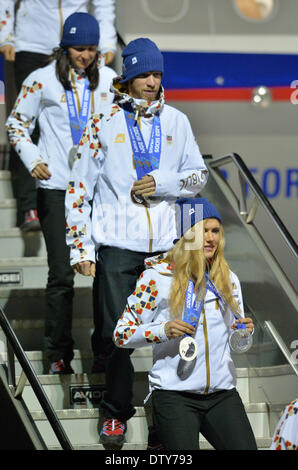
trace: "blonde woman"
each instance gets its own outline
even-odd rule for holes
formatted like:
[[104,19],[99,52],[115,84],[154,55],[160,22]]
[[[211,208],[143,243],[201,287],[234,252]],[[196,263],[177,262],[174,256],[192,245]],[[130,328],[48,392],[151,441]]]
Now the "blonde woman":
[[214,205],[204,198],[180,199],[176,202],[177,228],[180,237],[168,253],[146,260],[146,269],[138,280],[135,290],[128,299],[126,308],[114,331],[114,340],[118,347],[135,348],[153,345],[153,367],[149,374],[149,388],[152,395],[154,427],[161,443],[166,450],[199,450],[199,432],[219,451],[237,449],[256,450],[256,442],[241,399],[236,390],[236,374],[229,346],[229,336],[239,322],[244,323],[250,333],[254,327],[252,320],[244,317],[241,289],[237,276],[230,270],[223,253],[224,243],[224,233],[221,217]]

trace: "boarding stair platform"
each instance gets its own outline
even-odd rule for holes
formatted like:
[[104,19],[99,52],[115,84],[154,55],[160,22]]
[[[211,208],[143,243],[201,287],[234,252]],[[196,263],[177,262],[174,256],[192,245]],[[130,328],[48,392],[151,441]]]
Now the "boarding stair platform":
[[[16,226],[16,205],[11,186],[11,175],[9,171],[0,171],[0,290],[0,397],[8,403],[0,421],[4,437],[0,443],[0,449],[10,448],[93,450],[104,450],[99,443],[99,431],[103,420],[98,403],[104,387],[104,374],[91,374],[92,360],[90,337],[93,329],[92,312],[92,290],[91,279],[77,275],[75,281],[73,332],[75,343],[75,356],[72,364],[75,374],[64,376],[48,375],[48,365],[43,359],[42,346],[44,322],[43,315],[44,291],[47,279],[47,260],[43,237],[40,232],[24,235]],[[217,159],[204,157],[210,173],[208,183],[201,195],[209,198],[218,208],[224,221],[226,240],[226,256],[233,270],[240,278],[247,315],[253,316],[255,326],[253,349],[243,355],[234,355],[237,372],[237,388],[241,396],[254,431],[259,449],[269,449],[273,432],[283,408],[296,397],[298,389],[297,333],[298,329],[297,298],[297,246],[239,156],[231,153]],[[152,363],[151,347],[135,350],[132,356],[135,371],[135,398],[136,414],[128,423],[127,435],[123,450],[146,450],[148,427],[151,423],[150,399],[144,407],[144,399],[148,392],[147,373]],[[4,425],[9,418],[19,430],[20,438],[12,441],[8,431],[5,436]],[[221,171],[224,165],[232,165],[236,176],[226,181]],[[273,252],[271,244],[265,241],[280,237],[279,250]],[[212,449],[207,441],[200,437],[201,449]]]

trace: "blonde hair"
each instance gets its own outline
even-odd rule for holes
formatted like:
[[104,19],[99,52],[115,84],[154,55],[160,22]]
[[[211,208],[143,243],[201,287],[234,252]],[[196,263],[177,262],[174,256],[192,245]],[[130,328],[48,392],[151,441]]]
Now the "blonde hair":
[[[210,279],[214,284],[225,301],[235,313],[239,313],[239,306],[232,294],[232,286],[230,278],[230,269],[228,264],[224,257],[224,249],[225,243],[223,226],[220,224],[219,235],[219,242],[211,267],[204,255],[203,246],[203,242],[194,246],[194,249],[190,249],[189,232],[185,234],[181,238],[169,252],[167,258],[170,264],[173,264],[173,277],[169,299],[169,305],[171,317],[180,318],[184,308],[186,291],[188,284],[190,278],[194,283],[194,290],[199,293],[199,296],[204,294],[205,288],[205,272],[209,270],[209,275]],[[205,221],[200,221],[196,225],[203,232]],[[194,228],[191,229],[194,233]]]

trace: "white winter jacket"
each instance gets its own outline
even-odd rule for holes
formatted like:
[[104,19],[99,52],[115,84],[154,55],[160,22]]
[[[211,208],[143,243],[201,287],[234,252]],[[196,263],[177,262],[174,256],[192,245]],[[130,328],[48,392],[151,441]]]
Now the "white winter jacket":
[[[67,220],[67,242],[71,247],[71,264],[86,260],[95,261],[95,253],[100,244],[141,252],[150,252],[165,251],[171,248],[176,235],[174,201],[179,197],[191,197],[196,195],[206,183],[208,173],[193,135],[189,121],[183,113],[174,108],[164,104],[163,93],[158,101],[150,103],[132,98],[117,89],[118,79],[114,79],[114,90],[118,104],[112,104],[104,115],[94,116],[89,122],[85,133],[82,138],[73,168],[66,196]],[[156,183],[156,191],[149,208],[132,203],[130,192],[137,175],[124,113],[123,106],[129,106],[132,113],[139,116],[140,127],[147,147],[151,131],[154,114],[158,111],[160,116],[162,139],[159,169],[150,172]],[[93,199],[92,210],[92,222],[90,218],[90,199]]]
[[[16,52],[25,51],[47,54],[51,54],[53,49],[59,46],[64,22],[69,15],[76,12],[87,12],[88,8],[88,0],[21,0],[15,19],[14,10],[17,0],[1,0],[0,5],[0,46],[7,44],[13,44]],[[115,0],[92,0],[91,4],[92,12],[99,23],[100,29],[100,49],[102,54],[111,51],[116,52],[116,33],[114,24],[115,20]]]
[[[173,339],[168,339],[164,330],[165,323],[170,320],[168,301],[172,277],[171,270],[165,254],[145,260],[146,268],[138,280],[135,290],[128,299],[126,308],[114,331],[114,341],[117,346],[127,348],[138,348],[153,344],[153,366],[149,374],[149,386],[150,392],[156,389],[172,390],[203,394],[234,388],[236,384],[236,376],[234,364],[231,357],[228,339],[235,319],[230,310],[223,307],[214,294],[207,290],[204,305],[194,337],[198,346],[198,354],[195,362],[188,362],[189,370],[183,368],[179,353],[179,345],[181,338]],[[243,304],[240,284],[236,275],[232,271],[230,274],[234,297],[239,304],[241,315],[243,315]]]
[[[53,61],[52,63],[31,73],[25,80],[14,107],[6,123],[9,140],[30,172],[39,163],[46,163],[52,176],[49,180],[37,180],[37,186],[43,188],[65,190],[69,181],[71,165],[71,151],[73,147],[73,143],[64,88],[56,76],[55,66],[57,62]],[[92,95],[89,111],[89,115],[93,112],[99,112],[113,101],[114,95],[109,90],[112,79],[117,74],[110,68],[104,65],[100,70],[99,85]],[[81,104],[85,82],[84,77],[73,70],[73,75],[79,101]],[[37,145],[32,143],[30,136],[35,127],[36,120],[38,120],[40,131],[40,137]]]

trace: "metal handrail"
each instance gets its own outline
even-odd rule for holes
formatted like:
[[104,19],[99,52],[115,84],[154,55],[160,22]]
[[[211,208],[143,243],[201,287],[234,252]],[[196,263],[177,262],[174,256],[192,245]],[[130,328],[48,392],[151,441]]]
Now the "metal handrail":
[[256,197],[262,204],[262,205],[272,221],[279,231],[287,245],[295,256],[298,257],[298,249],[297,245],[295,241],[277,214],[248,168],[245,164],[242,159],[239,155],[235,153],[231,153],[224,156],[213,159],[208,162],[208,165],[213,168],[217,168],[230,162],[231,161],[235,164],[238,169],[240,173],[245,179],[248,184]]
[[[38,378],[33,368],[17,338],[1,306],[0,307],[0,326],[4,332],[6,337],[26,376],[48,420],[63,450],[73,450],[72,445],[67,436],[47,396],[44,391]],[[10,375],[11,371],[9,371]]]

